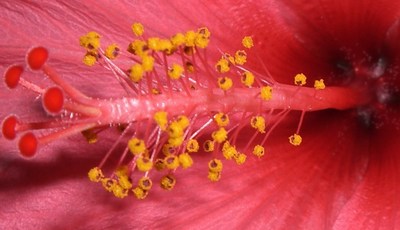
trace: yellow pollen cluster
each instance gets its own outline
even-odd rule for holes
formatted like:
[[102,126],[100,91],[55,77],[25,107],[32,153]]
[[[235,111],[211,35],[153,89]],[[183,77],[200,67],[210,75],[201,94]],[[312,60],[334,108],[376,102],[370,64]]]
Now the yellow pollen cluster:
[[104,178],[104,176],[100,168],[96,167],[94,168],[93,168],[88,172],[88,176],[90,180],[90,181],[95,182],[97,182],[102,181],[100,180]]
[[214,120],[219,127],[224,127],[228,125],[229,125],[229,119],[228,115],[220,112],[221,113],[217,113],[214,117]]
[[97,62],[98,58],[98,48],[99,50],[101,44],[100,41],[101,36],[96,32],[92,31],[93,32],[89,32],[85,35],[81,36],[79,40],[80,46],[81,46],[86,49],[86,53],[83,58],[83,63],[88,66],[92,66]]
[[228,61],[228,60],[223,57],[216,63],[215,67],[216,69],[219,73],[225,73],[229,71],[230,69],[230,65]]
[[221,161],[217,159],[214,159],[210,161],[208,165],[209,170],[208,177],[211,181],[215,182],[220,180],[222,170],[223,166]]
[[146,172],[150,171],[153,167],[153,163],[149,158],[144,156],[141,156],[136,159],[136,165],[138,170],[142,172]]
[[96,52],[89,51],[84,55],[83,60],[82,60],[85,65],[90,67],[91,66],[92,66],[96,64],[98,59],[97,54]]
[[136,63],[136,64],[133,65],[130,70],[130,74],[129,76],[132,81],[136,83],[140,82],[142,80],[144,72],[144,70],[141,64]]
[[178,64],[173,64],[171,68],[168,72],[168,75],[171,79],[176,80],[180,78],[184,70],[182,66]]
[[221,143],[225,141],[227,138],[227,130],[226,132],[225,128],[221,127],[220,128],[212,133],[212,136],[213,140],[217,142],[217,143]]
[[180,154],[178,158],[179,158],[179,162],[182,168],[185,169],[191,167],[193,164],[193,160],[189,154],[187,153],[182,153],[184,154]]
[[241,77],[241,82],[247,87],[251,87],[254,83],[254,78],[255,78],[253,74],[250,72],[247,71],[243,73]]
[[140,23],[134,23],[131,28],[132,28],[132,32],[133,32],[135,36],[142,36],[144,32],[144,26]]
[[251,126],[259,132],[261,133],[265,133],[265,129],[266,125],[265,126],[265,121],[264,117],[260,116],[255,116],[253,117],[252,117],[250,122]]
[[100,44],[100,40],[101,36],[96,32],[92,31],[90,32],[89,32],[85,35],[81,36],[79,40],[80,45],[85,48],[89,51],[94,51],[100,48],[101,42]]
[[297,146],[299,146],[300,145],[302,141],[302,137],[301,136],[297,134],[294,134],[289,137],[289,141],[292,145]]
[[203,144],[203,148],[205,152],[210,152],[214,151],[215,147],[214,141],[210,140],[206,140]]
[[263,86],[265,87],[261,87],[261,99],[265,100],[266,101],[271,100],[272,98],[272,87],[270,86]]
[[306,84],[306,76],[302,73],[295,75],[294,80],[295,85],[297,85],[302,86]]
[[199,144],[197,140],[195,139],[190,139],[187,144],[186,149],[188,152],[198,152],[199,150]]
[[230,141],[225,141],[223,145],[222,149],[223,157],[224,155],[225,159],[230,160],[234,158],[234,156],[238,154],[237,150],[236,150],[235,146],[233,146],[228,142]]
[[242,45],[246,48],[250,48],[254,46],[252,37],[248,36],[245,36],[242,40]]
[[248,157],[244,154],[242,153],[238,153],[234,156],[235,162],[239,165],[240,165],[244,164],[247,158]]
[[247,157],[246,155],[237,151],[235,146],[232,146],[229,141],[225,141],[222,147],[222,153],[226,160],[235,160],[235,162],[239,165],[243,164],[246,161]]
[[160,186],[165,190],[172,190],[174,187],[176,183],[176,180],[174,176],[172,175],[166,175],[161,178]]
[[167,127],[168,123],[167,112],[163,111],[159,111],[154,114],[154,119],[157,124],[160,128],[161,130],[165,131]]
[[164,163],[166,168],[172,170],[174,170],[178,168],[179,166],[179,160],[177,156],[175,155],[167,155],[164,159]]
[[105,56],[111,60],[115,59],[118,55],[120,50],[117,44],[111,44],[113,45],[108,46],[105,51]]
[[244,50],[240,50],[236,52],[235,55],[235,63],[239,65],[244,65],[246,63],[247,59],[247,54]]
[[219,78],[218,79],[218,84],[219,88],[225,91],[226,91],[232,88],[233,84],[233,82],[231,78],[227,77],[221,77]]
[[144,141],[144,140],[136,138],[131,138],[128,143],[128,147],[132,154],[137,155],[141,154],[145,152],[146,148]]
[[265,150],[263,146],[259,145],[256,145],[253,150],[253,154],[258,157],[260,158],[261,157],[265,154]]
[[322,79],[318,80],[315,80],[314,84],[314,88],[317,90],[320,90],[325,89],[326,85],[325,87],[324,80]]
[[136,198],[140,200],[146,198],[148,194],[150,189],[152,188],[152,184],[153,184],[150,178],[146,176],[144,176],[140,178],[138,182],[137,187],[133,188],[132,191]]

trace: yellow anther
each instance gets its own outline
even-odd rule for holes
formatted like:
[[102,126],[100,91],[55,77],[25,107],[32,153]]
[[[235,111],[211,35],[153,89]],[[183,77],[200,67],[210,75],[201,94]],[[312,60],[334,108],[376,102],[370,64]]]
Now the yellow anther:
[[177,156],[175,155],[169,155],[164,158],[164,163],[167,169],[173,170],[179,167],[179,160]]
[[289,141],[292,145],[297,146],[299,146],[300,145],[302,141],[302,137],[301,136],[297,134],[294,134],[289,137]]
[[139,155],[145,152],[146,150],[146,146],[144,142],[144,140],[136,138],[131,138],[128,143],[128,147],[132,154],[137,155]]
[[220,127],[218,130],[213,132],[212,135],[213,140],[217,142],[217,143],[221,143],[225,141],[227,138],[227,131],[224,129],[226,128]]
[[171,138],[168,139],[168,144],[172,147],[177,147],[181,146],[184,140],[184,137],[182,136],[179,137]]
[[272,99],[272,87],[270,86],[263,86],[265,87],[261,87],[261,99],[267,101]]
[[138,157],[136,160],[136,165],[139,171],[146,172],[152,169],[153,165],[153,162],[147,157]]
[[243,164],[245,162],[247,158],[247,157],[246,155],[242,153],[239,153],[234,156],[235,162],[239,165]]
[[210,152],[214,151],[214,147],[215,147],[214,141],[210,140],[206,140],[203,144],[203,148],[205,152]]
[[140,23],[134,23],[131,28],[132,28],[132,32],[136,35],[134,36],[142,36],[144,32],[144,28],[142,24]]
[[143,71],[149,72],[153,70],[154,68],[154,58],[152,56],[144,55],[142,57],[142,65]]
[[156,159],[155,163],[154,164],[154,168],[155,166],[156,170],[160,171],[164,169],[165,168],[165,164],[163,159]]
[[247,71],[243,73],[241,77],[241,82],[247,87],[251,87],[254,83],[254,79],[255,79],[254,75],[250,72]]
[[185,169],[191,167],[193,164],[193,160],[189,154],[187,153],[184,153],[180,154],[178,158],[179,158],[179,162],[182,168]]
[[198,152],[199,148],[199,144],[197,140],[195,139],[192,139],[188,140],[186,147],[187,151],[190,152]]
[[184,115],[181,115],[177,117],[176,122],[184,129],[185,129],[189,126],[190,122],[188,117]]
[[97,50],[100,46],[100,40],[101,36],[96,32],[92,31],[93,32],[88,32],[87,34],[80,37],[79,41],[81,46],[87,49],[88,50]]
[[210,181],[215,182],[219,181],[221,177],[221,173],[219,172],[211,172],[211,170],[208,174],[208,178]]
[[96,64],[97,60],[97,55],[95,53],[91,52],[87,52],[84,56],[83,60],[82,60],[85,65],[88,66],[94,66],[92,65]]
[[219,127],[224,127],[228,125],[229,123],[229,119],[228,115],[221,112],[217,113],[214,117],[214,120]]
[[192,30],[185,32],[185,45],[189,47],[193,47],[195,44],[195,40],[197,36],[197,33]]
[[176,180],[174,176],[172,175],[166,175],[162,177],[160,183],[161,188],[166,189],[164,190],[169,190],[173,189],[176,183]]
[[242,40],[242,45],[246,48],[250,48],[254,46],[253,40],[252,37],[248,36],[245,36]]
[[89,144],[93,144],[97,142],[98,140],[97,135],[92,129],[89,129],[85,130],[81,132],[83,136],[84,136],[86,140]]
[[302,73],[295,75],[294,80],[294,84],[297,85],[302,86],[306,84],[306,76]]
[[222,77],[218,78],[218,84],[219,88],[225,91],[229,90],[233,85],[233,82],[231,78],[227,77]]
[[317,90],[320,90],[325,89],[326,85],[325,87],[324,80],[322,79],[318,80],[315,80],[314,84],[314,88]]
[[150,190],[152,186],[152,180],[148,177],[144,176],[140,178],[138,182],[138,187],[139,187],[144,190]]
[[245,51],[244,50],[240,50],[236,52],[235,55],[235,63],[239,65],[242,65],[246,63],[247,59],[247,55]]
[[171,68],[168,71],[168,75],[171,79],[176,80],[180,78],[184,70],[184,69],[181,65],[177,64],[173,64]]
[[128,176],[122,176],[118,177],[118,182],[120,187],[122,187],[122,188],[127,190],[132,188],[132,184]]
[[217,159],[214,159],[209,161],[208,166],[210,172],[221,172],[223,168],[223,166],[222,161]]
[[112,191],[115,197],[120,198],[125,198],[128,194],[128,190],[121,187],[120,185],[116,184],[117,185],[113,186]]
[[168,39],[160,39],[159,42],[158,46],[158,50],[161,51],[166,52],[166,54],[171,54],[173,51],[173,47],[174,49],[172,42]]
[[152,37],[147,40],[148,48],[155,51],[160,51],[161,46],[160,45],[160,38],[156,37]]
[[229,147],[233,147],[232,146],[228,140],[227,140],[223,143],[222,147],[222,151],[223,151],[229,148]]
[[253,150],[253,154],[258,157],[260,158],[261,157],[265,154],[265,150],[263,146],[259,145],[256,145]]
[[161,129],[161,130],[166,131],[168,123],[167,112],[163,111],[159,111],[155,113],[153,119],[154,117],[154,119],[157,124]]
[[196,37],[195,42],[196,47],[202,48],[203,49],[207,47],[209,43],[209,38],[204,35],[200,34],[199,33]]
[[223,156],[228,160],[230,160],[235,157],[235,154],[236,156],[238,152],[237,151],[235,147],[234,146],[230,146],[226,147],[225,144],[228,142],[225,142],[223,147],[222,150]]
[[133,54],[141,57],[145,55],[147,53],[148,47],[145,41],[139,40],[135,40],[129,44],[127,51]]
[[89,180],[93,182],[97,182],[101,181],[104,177],[104,176],[101,169],[99,167],[95,167],[91,169],[90,170],[88,173]]
[[130,70],[130,78],[132,81],[136,83],[140,82],[143,77],[143,73],[144,71],[142,65],[141,65],[137,63],[133,65]]
[[134,187],[136,188],[132,189],[132,191],[136,198],[141,200],[146,198],[148,194],[148,191],[147,190],[143,190],[143,189],[139,187]]
[[215,66],[216,70],[220,73],[225,73],[229,71],[230,69],[229,63],[227,59],[223,58],[221,58],[216,64]]
[[116,58],[118,55],[120,50],[117,44],[113,44],[109,46],[108,46],[105,51],[105,56],[110,59],[112,60]]
[[169,125],[167,130],[168,132],[169,137],[172,138],[182,137],[184,133],[184,130],[182,126],[179,122],[175,121],[173,122]]
[[185,44],[185,35],[182,34],[182,33],[178,33],[174,35],[171,39],[171,43],[176,47],[180,46],[184,44]]
[[265,127],[266,129],[265,121],[264,117],[260,116],[253,116],[251,119],[250,123],[253,128],[257,130],[257,131],[261,133],[265,133]]
[[101,178],[102,185],[108,192],[112,192],[114,188],[117,184],[117,181],[115,179],[107,178],[103,178],[102,180]]

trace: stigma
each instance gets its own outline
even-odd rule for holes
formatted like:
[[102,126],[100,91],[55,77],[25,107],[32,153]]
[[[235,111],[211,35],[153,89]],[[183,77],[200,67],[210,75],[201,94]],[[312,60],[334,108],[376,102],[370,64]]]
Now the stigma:
[[[120,135],[99,164],[88,170],[89,180],[100,185],[117,198],[124,198],[131,195],[139,199],[145,199],[153,186],[154,174],[161,173],[161,178],[157,183],[163,190],[170,191],[178,184],[175,176],[176,170],[189,170],[196,162],[196,155],[207,154],[210,160],[204,167],[205,177],[214,182],[220,181],[225,165],[244,166],[248,157],[262,158],[266,155],[268,138],[290,112],[297,111],[301,113],[297,127],[293,127],[293,133],[285,140],[295,148],[305,141],[301,135],[301,128],[306,112],[328,109],[344,110],[361,106],[370,101],[365,92],[356,88],[326,86],[323,79],[316,80],[311,87],[307,87],[307,76],[301,72],[293,77],[293,85],[277,83],[270,74],[257,72],[247,67],[248,62],[254,61],[248,52],[256,47],[252,36],[245,36],[239,48],[232,53],[220,52],[220,57],[214,60],[207,54],[207,50],[218,51],[218,47],[213,46],[209,29],[205,27],[174,34],[167,38],[146,35],[144,25],[135,22],[132,26],[132,39],[123,48],[115,42],[103,47],[101,34],[92,31],[79,37],[79,44],[82,48],[82,64],[90,68],[97,66],[107,69],[121,86],[121,98],[93,98],[83,93],[70,83],[64,80],[48,62],[50,57],[49,50],[44,47],[35,47],[27,52],[26,64],[18,63],[8,68],[4,74],[4,82],[9,89],[23,88],[40,96],[43,110],[47,113],[48,121],[34,123],[23,121],[12,113],[2,121],[2,136],[10,141],[17,140],[19,151],[24,158],[34,157],[42,146],[68,136],[81,134],[90,145],[99,142],[98,134],[108,127],[120,130]],[[30,72],[41,72],[54,84],[43,88],[28,79]],[[252,131],[246,146],[238,146],[237,141],[240,135],[247,127]],[[120,159],[112,171],[105,170],[111,156],[118,154]],[[120,143],[124,143],[124,150],[121,154],[115,150]]]

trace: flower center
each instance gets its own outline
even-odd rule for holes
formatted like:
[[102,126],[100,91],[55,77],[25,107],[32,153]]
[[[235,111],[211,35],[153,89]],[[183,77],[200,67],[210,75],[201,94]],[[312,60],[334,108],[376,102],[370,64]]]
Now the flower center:
[[361,125],[368,129],[378,129],[385,125],[395,125],[396,123],[394,118],[390,115],[392,111],[398,108],[400,100],[400,90],[395,75],[396,75],[396,71],[390,68],[388,62],[385,58],[381,57],[372,61],[365,61],[366,58],[360,60],[364,61],[353,62],[341,60],[337,62],[337,67],[340,73],[338,75],[342,82],[340,84],[351,87],[364,88],[370,100],[367,104],[358,106],[355,108],[357,117]]

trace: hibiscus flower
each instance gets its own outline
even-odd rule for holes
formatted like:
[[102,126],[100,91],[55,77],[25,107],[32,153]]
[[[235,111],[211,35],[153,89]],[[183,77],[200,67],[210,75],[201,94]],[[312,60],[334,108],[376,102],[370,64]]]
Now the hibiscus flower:
[[[399,29],[400,3],[393,1],[277,1],[267,0],[253,2],[231,1],[225,3],[176,1],[168,4],[157,1],[129,2],[86,1],[44,2],[4,1],[0,3],[2,27],[0,45],[2,51],[1,72],[5,72],[10,65],[24,63],[26,51],[35,46],[46,46],[50,53],[49,64],[66,80],[91,97],[108,98],[120,96],[121,87],[118,81],[105,77],[113,74],[105,68],[89,68],[82,64],[82,49],[79,45],[79,37],[92,30],[99,32],[105,41],[126,44],[132,40],[131,26],[133,22],[142,22],[148,34],[168,37],[175,33],[204,26],[209,27],[215,47],[232,52],[240,48],[240,41],[246,34],[254,38],[255,46],[250,50],[248,68],[258,73],[269,74],[278,82],[293,85],[293,75],[305,73],[308,83],[323,78],[328,88],[334,86],[352,89],[359,88],[367,91],[368,103],[356,104],[345,110],[329,109],[305,113],[301,129],[302,144],[295,147],[289,144],[288,137],[295,132],[302,113],[293,112],[286,116],[265,143],[266,155],[259,159],[249,153],[244,165],[225,164],[222,178],[217,183],[207,180],[207,164],[211,157],[205,153],[195,156],[195,167],[175,173],[178,182],[172,192],[154,188],[145,200],[118,199],[88,181],[87,171],[99,163],[119,135],[114,131],[105,131],[99,134],[99,142],[90,146],[79,134],[43,146],[33,159],[21,158],[14,142],[1,139],[0,172],[0,198],[2,218],[1,228],[48,229],[154,228],[209,229],[221,228],[280,229],[392,229],[398,226],[400,200],[396,197],[400,190],[398,183],[400,158],[396,152],[400,147],[394,139],[399,133],[398,108]],[[1,119],[15,112],[21,120],[42,121],[46,117],[36,94],[20,89],[12,91],[1,85]],[[237,141],[238,146],[244,147],[254,131],[243,130]],[[30,72],[28,77],[39,84],[49,84],[41,72]],[[209,61],[220,53],[216,50],[208,52]],[[109,160],[112,165],[118,158]]]

